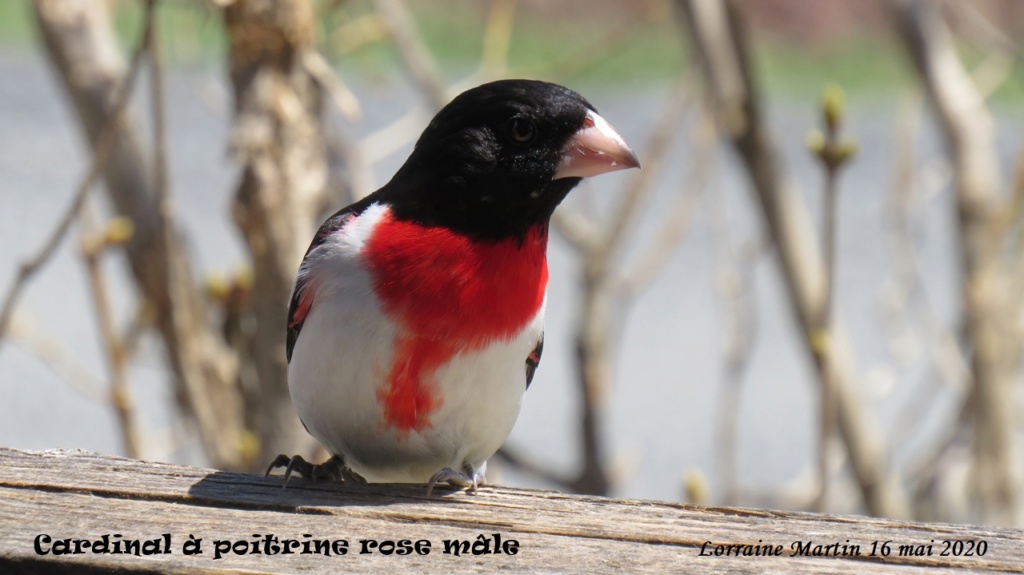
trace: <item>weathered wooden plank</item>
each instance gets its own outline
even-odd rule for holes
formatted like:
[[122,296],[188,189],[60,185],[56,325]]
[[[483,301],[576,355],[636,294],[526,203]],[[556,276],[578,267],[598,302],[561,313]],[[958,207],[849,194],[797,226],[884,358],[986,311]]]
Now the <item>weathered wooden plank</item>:
[[[25,452],[0,448],[0,573],[31,572],[45,566],[79,574],[89,568],[139,572],[253,571],[262,572],[352,571],[370,573],[413,572],[648,573],[694,572],[711,573],[1024,573],[1024,530],[939,524],[921,524],[859,517],[698,506],[649,501],[621,500],[506,488],[485,488],[476,496],[458,492],[427,500],[422,486],[313,484],[298,479],[282,490],[280,477],[270,478],[119,458],[79,451]],[[65,538],[97,540],[105,534],[144,541],[169,534],[171,553],[147,556],[84,553],[53,557],[54,541]],[[215,559],[215,542],[252,541],[266,536],[303,541],[309,539],[347,540],[347,554],[231,554]],[[445,555],[443,541],[490,539],[519,542],[517,554]],[[428,555],[361,553],[361,540],[428,540],[431,545]],[[783,556],[700,556],[702,548],[710,553],[719,544],[782,545]],[[986,541],[985,556],[939,557],[946,541]],[[860,556],[792,556],[794,541],[829,546],[840,553],[859,545]],[[184,555],[182,547],[191,534],[204,540],[202,555]],[[932,546],[932,556],[900,556],[900,545]],[[38,555],[33,544],[39,534],[48,534],[53,541],[39,545],[51,554]],[[881,545],[889,541],[890,556],[880,557]],[[876,541],[876,557],[869,556]]]

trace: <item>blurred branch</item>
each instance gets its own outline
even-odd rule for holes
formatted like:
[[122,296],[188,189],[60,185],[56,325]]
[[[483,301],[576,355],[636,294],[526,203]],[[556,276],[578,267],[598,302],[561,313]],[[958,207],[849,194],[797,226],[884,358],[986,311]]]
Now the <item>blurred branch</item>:
[[387,40],[390,36],[389,28],[379,13],[368,13],[360,16],[349,23],[340,26],[331,32],[326,43],[332,50],[336,54],[343,56],[347,55],[369,45]]
[[[762,117],[761,103],[752,68],[747,29],[735,3],[715,0],[680,0],[679,5],[718,112],[721,129],[729,138],[749,176],[782,269],[792,310],[805,335],[804,344],[814,358],[811,338],[823,303],[825,274],[806,210],[784,182],[779,159]],[[901,517],[908,514],[907,499],[895,477],[890,477],[882,441],[868,422],[855,385],[853,360],[842,330],[837,324],[830,346],[839,413],[839,425],[868,512],[878,516]],[[827,377],[824,364],[814,362],[820,381]]]
[[1019,455],[1015,440],[1015,386],[1020,359],[1022,336],[1018,319],[1007,317],[1011,308],[1008,275],[1002,256],[1004,239],[994,216],[999,204],[1000,182],[994,123],[979,93],[961,64],[947,26],[936,4],[923,1],[897,0],[894,5],[906,47],[913,60],[938,119],[953,168],[962,273],[963,323],[972,346],[971,369],[973,375],[968,407],[973,411],[974,438],[972,479],[981,519],[987,522],[1016,524],[1020,497]]
[[[387,126],[364,138],[361,145],[367,161],[372,163],[396,151],[417,138],[433,114],[449,102],[452,90],[447,86],[436,61],[420,36],[415,23],[402,0],[374,0],[375,9],[388,28],[391,38],[398,49],[403,63],[418,90],[427,100],[425,107],[416,107]],[[475,83],[475,78],[469,78],[459,84]],[[459,91],[457,85],[454,91]]]
[[146,9],[146,26],[152,30],[147,37],[150,68],[150,109],[153,125],[153,139],[154,195],[157,208],[156,212],[160,230],[164,231],[163,238],[169,249],[174,240],[169,223],[173,220],[173,209],[169,196],[169,178],[167,161],[166,110],[165,102],[164,73],[158,33],[155,22],[158,0],[147,0]]
[[1004,54],[1020,56],[1024,55],[1024,51],[1017,41],[1001,30],[983,14],[975,4],[968,2],[946,2],[943,7],[950,10],[959,17],[956,21],[962,23],[972,39],[985,44],[990,48]]
[[333,131],[328,137],[327,145],[330,158],[329,164],[332,168],[343,166],[344,172],[343,176],[336,178],[337,184],[327,183],[328,190],[338,189],[340,193],[340,198],[331,198],[336,203],[347,205],[354,203],[373,192],[376,188],[371,162],[368,158],[366,150],[348,134],[338,131]]
[[69,384],[70,388],[86,399],[100,401],[109,397],[104,381],[98,376],[72,358],[71,353],[56,340],[34,333],[20,315],[13,317],[8,334],[8,341],[36,357],[59,377]]
[[551,220],[552,228],[578,252],[586,252],[594,249],[600,238],[600,233],[597,225],[581,214],[564,209],[555,211]]
[[494,79],[502,77],[507,72],[508,56],[515,20],[517,0],[492,0],[483,38],[481,61],[481,76],[488,79]]
[[532,77],[548,75],[560,77],[571,77],[580,75],[605,62],[621,51],[645,32],[644,28],[631,23],[624,23],[616,25],[605,33],[596,35],[594,40],[581,47],[568,50],[564,53],[554,54],[544,62],[539,64],[529,64],[510,69],[511,77]]
[[[688,173],[683,179],[685,187],[676,194],[674,202],[668,210],[659,232],[648,248],[644,250],[632,267],[619,273],[618,289],[624,298],[635,298],[652,283],[664,269],[690,230],[693,216],[709,181],[716,160],[717,136],[713,119],[701,106],[693,123],[691,142],[693,158],[689,165]],[[651,167],[645,164],[645,170]]]
[[406,69],[422,92],[427,98],[432,108],[439,109],[449,102],[448,91],[441,76],[440,69],[417,30],[416,25],[402,0],[373,0],[374,6],[386,23]]
[[928,341],[925,345],[931,367],[913,393],[908,394],[910,398],[896,419],[900,424],[893,433],[894,444],[906,444],[910,435],[929,414],[928,406],[922,404],[922,398],[937,398],[942,385],[958,395],[964,396],[971,376],[967,362],[954,334],[938,316],[931,303],[926,284],[922,277],[919,260],[913,238],[911,217],[915,196],[922,195],[917,189],[927,181],[927,173],[917,167],[916,152],[918,136],[920,132],[920,98],[914,98],[914,105],[905,107],[898,115],[900,121],[894,136],[894,173],[886,211],[892,238],[892,253],[895,260],[895,271],[886,290],[888,294],[884,301],[885,317],[894,319],[903,311],[913,312]]
[[287,308],[297,270],[326,203],[326,187],[328,183],[327,144],[323,128],[324,104],[323,79],[310,75],[307,64],[318,57],[308,55],[314,48],[315,21],[312,3],[302,0],[236,0],[224,10],[223,19],[229,43],[228,63],[234,96],[234,123],[231,139],[233,157],[241,164],[232,213],[250,253],[253,272],[248,312],[253,323],[251,342],[241,350],[244,364],[255,368],[256,385],[245,387],[247,428],[258,433],[247,452],[263,463],[282,453],[312,454],[316,442],[306,433],[291,404],[287,383],[285,344]]
[[721,494],[720,500],[723,505],[739,505],[740,490],[737,470],[738,452],[740,392],[748,369],[758,327],[758,310],[755,304],[755,269],[759,259],[766,253],[767,246],[758,237],[737,250],[731,244],[724,215],[724,202],[720,197],[716,204],[719,208],[714,224],[716,243],[721,251],[716,260],[724,262],[715,283],[716,292],[728,309],[728,331],[717,410],[716,448],[717,480]]
[[812,133],[809,149],[820,162],[825,174],[823,210],[823,231],[825,278],[824,299],[812,336],[812,351],[823,368],[821,382],[819,456],[820,489],[816,502],[816,510],[822,512],[826,511],[831,477],[830,469],[840,456],[833,444],[837,423],[837,404],[830,343],[834,332],[833,316],[836,268],[837,264],[836,245],[837,228],[838,174],[855,152],[854,144],[840,140],[840,132],[845,114],[844,96],[839,86],[829,86],[826,90],[822,106],[824,133]]
[[1005,237],[1011,233],[1013,226],[1018,225],[1024,215],[1024,145],[1018,151],[1015,163],[1015,171],[1013,189],[1010,198],[999,207],[995,209],[992,215],[994,219],[993,225],[996,226],[993,233],[1001,237]]
[[[1014,185],[1011,197],[1005,206],[996,211],[996,220],[993,225],[997,227],[995,232],[1007,238],[1012,238],[1011,258],[1014,263],[1011,267],[1011,293],[1019,294],[1024,292],[1024,229],[1017,228],[1015,239],[1013,235],[1015,224],[1019,226],[1024,215],[1024,145],[1018,151],[1015,169]],[[1024,322],[1024,298],[1016,298],[1016,308],[1012,316],[1019,318]]]
[[[612,484],[604,458],[601,421],[606,410],[606,398],[611,388],[614,332],[614,308],[621,295],[618,262],[639,214],[649,202],[652,191],[662,172],[680,124],[689,106],[692,93],[689,80],[684,77],[670,95],[643,152],[645,167],[632,178],[613,211],[613,219],[607,226],[595,227],[596,234],[588,234],[586,240],[573,240],[583,259],[581,300],[576,331],[576,363],[582,397],[580,419],[583,450],[583,470],[572,484],[579,493],[606,494]],[[559,229],[571,220],[565,215],[556,220]]]
[[81,253],[84,261],[91,293],[110,374],[110,382],[107,397],[117,417],[124,456],[138,459],[144,456],[141,447],[134,403],[128,378],[128,356],[125,343],[118,332],[110,305],[109,291],[101,267],[101,256],[112,247],[127,240],[132,233],[130,221],[116,218],[100,231],[95,230],[90,212],[87,208],[81,220],[82,228]]
[[386,126],[364,137],[358,144],[368,163],[372,164],[397,151],[417,138],[425,125],[430,121],[431,114],[426,106],[417,106]]
[[302,51],[301,58],[302,63],[308,74],[318,82],[322,90],[327,94],[346,120],[357,121],[361,118],[361,107],[357,98],[337,74],[331,65],[318,51],[311,49]]
[[997,90],[1011,75],[1015,57],[1021,56],[1021,49],[1014,41],[995,26],[981,13],[977,7],[968,2],[946,2],[945,7],[958,18],[953,18],[951,24],[959,24],[964,36],[986,47],[986,52],[983,58],[975,67],[971,74],[972,82],[980,95],[985,99]]
[[[627,185],[618,204],[612,211],[615,216],[609,225],[599,226],[580,214],[563,209],[556,211],[552,220],[552,227],[593,265],[604,266],[600,261],[610,262],[617,258],[635,224],[637,216],[648,202],[655,185],[664,170],[665,164],[685,113],[692,103],[693,87],[689,77],[680,80],[666,100],[666,104],[644,149],[644,167]],[[687,179],[688,185],[680,190],[662,225],[659,233],[649,249],[642,250],[642,258],[627,270],[619,270],[613,277],[609,270],[609,281],[614,280],[617,295],[628,298],[637,296],[656,277],[688,231],[690,218],[707,180],[712,164],[713,139],[707,137],[709,125],[698,119],[694,128],[695,156],[692,166],[693,176]]]
[[566,477],[553,473],[545,466],[537,464],[507,444],[504,444],[495,455],[509,465],[524,473],[531,475],[540,480],[553,485],[559,489],[573,491],[575,486],[573,484],[574,478]]
[[[136,82],[142,58],[148,45],[151,28],[147,25],[143,29],[133,53],[130,66],[124,80],[113,95],[110,106],[111,111],[108,119],[100,129],[95,141],[92,159],[72,198],[71,202],[44,243],[34,256],[21,264],[16,277],[4,298],[0,314],[0,344],[6,336],[18,299],[32,277],[48,262],[79,215],[89,192],[104,174],[121,131],[126,109]],[[39,18],[52,9],[51,2],[37,0],[36,8]]]
[[655,185],[661,176],[683,119],[693,103],[694,93],[692,76],[683,76],[665,101],[665,105],[645,146],[643,169],[636,171],[613,212],[614,216],[599,244],[588,257],[597,260],[613,260],[625,246],[625,239],[635,227],[639,215],[648,204]]
[[[126,77],[121,53],[111,27],[105,3],[101,6],[89,0],[34,0],[35,13],[50,60],[74,108],[95,157],[108,156],[103,172],[115,211],[132,222],[136,232],[124,246],[134,278],[144,298],[152,305],[156,325],[163,339],[182,403],[183,413],[196,419],[203,446],[213,465],[223,468],[239,468],[241,414],[234,388],[236,368],[235,359],[206,325],[204,304],[195,287],[190,263],[183,251],[180,236],[163,205],[167,204],[165,176],[155,179],[138,138],[132,118],[124,110],[120,94],[134,84],[138,62],[144,48],[136,50],[130,71]],[[146,10],[142,46],[151,47],[156,2],[149,1]],[[111,136],[104,136],[109,126],[113,126]]]

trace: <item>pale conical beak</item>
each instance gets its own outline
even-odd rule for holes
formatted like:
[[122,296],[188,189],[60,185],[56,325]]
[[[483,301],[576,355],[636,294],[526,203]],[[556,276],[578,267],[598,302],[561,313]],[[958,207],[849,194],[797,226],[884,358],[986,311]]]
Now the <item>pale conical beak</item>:
[[555,174],[553,179],[572,177],[584,178],[614,171],[632,168],[640,168],[640,163],[636,155],[627,145],[619,134],[599,115],[591,109],[588,113],[583,127],[572,136],[565,147],[560,165]]

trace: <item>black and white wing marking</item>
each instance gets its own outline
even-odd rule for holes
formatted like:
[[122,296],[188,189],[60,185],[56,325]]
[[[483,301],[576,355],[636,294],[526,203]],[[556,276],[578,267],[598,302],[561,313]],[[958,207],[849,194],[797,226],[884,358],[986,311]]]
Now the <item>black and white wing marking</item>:
[[290,363],[294,347],[306,317],[312,305],[315,294],[307,289],[308,274],[302,272],[310,253],[316,248],[324,243],[330,236],[343,228],[346,224],[367,207],[361,202],[347,207],[338,212],[326,220],[318,230],[305,255],[299,272],[289,305],[287,325],[286,353],[287,359]]
[[542,333],[534,349],[527,357],[525,362],[526,378],[526,385],[528,390],[536,371],[539,365],[543,350],[544,338],[544,334]]

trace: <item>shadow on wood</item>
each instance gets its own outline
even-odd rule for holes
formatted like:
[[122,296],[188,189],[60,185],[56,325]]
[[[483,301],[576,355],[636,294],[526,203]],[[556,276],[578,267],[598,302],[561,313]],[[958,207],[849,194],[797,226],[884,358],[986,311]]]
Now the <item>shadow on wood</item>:
[[1024,530],[906,522],[860,517],[699,506],[652,501],[622,500],[501,487],[483,487],[477,496],[454,490],[428,500],[423,485],[357,485],[309,482],[296,477],[282,490],[283,477],[230,473],[67,450],[28,452],[0,448],[0,573],[89,572],[150,573],[243,572],[492,572],[678,573],[957,573],[968,572],[1021,573],[1024,562]]
[[294,512],[299,508],[308,513],[318,507],[385,506],[419,500],[440,504],[455,502],[449,497],[462,491],[442,485],[435,488],[435,497],[427,499],[424,485],[400,484],[352,484],[329,481],[312,482],[294,474],[286,486],[282,475],[272,475],[266,478],[256,475],[216,471],[209,473],[189,488],[188,493],[194,504],[222,507],[228,505],[237,508]]

